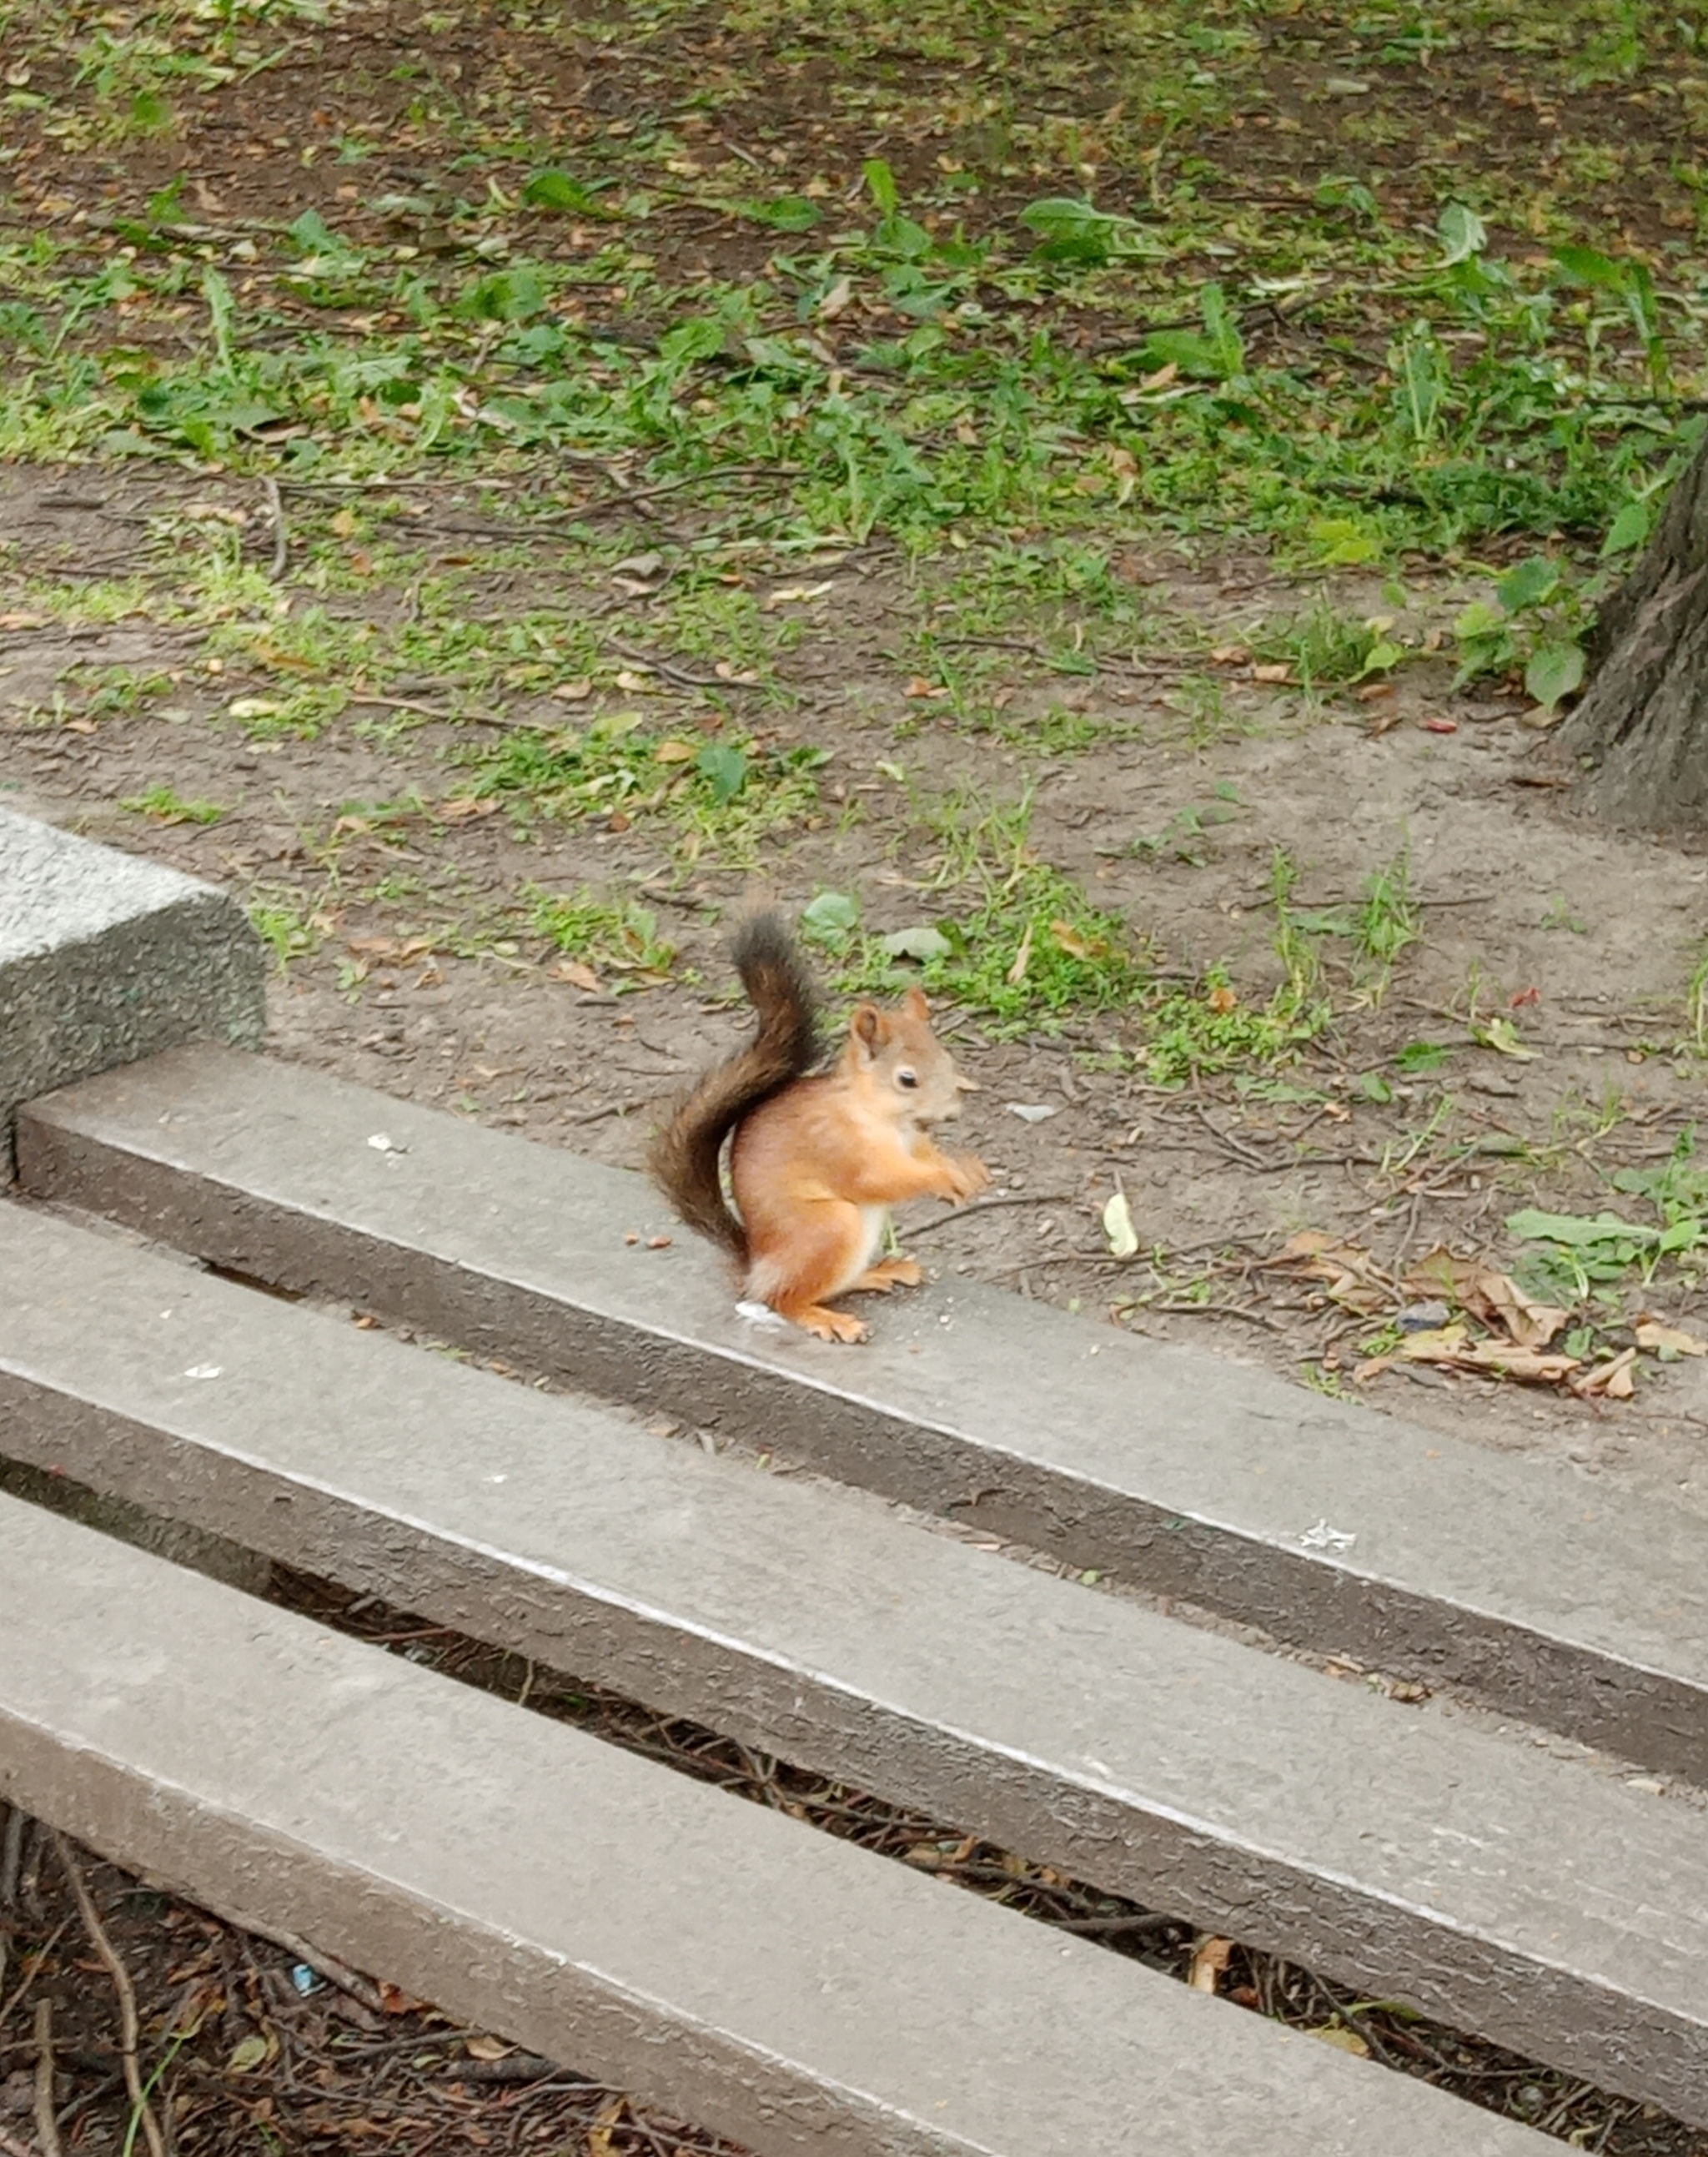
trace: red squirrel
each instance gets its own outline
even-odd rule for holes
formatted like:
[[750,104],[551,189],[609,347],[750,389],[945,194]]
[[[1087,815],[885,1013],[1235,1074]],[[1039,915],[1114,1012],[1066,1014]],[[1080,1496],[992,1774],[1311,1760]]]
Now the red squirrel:
[[[765,913],[743,924],[733,941],[733,961],[759,1022],[752,1042],[702,1073],[677,1104],[650,1148],[648,1171],[685,1223],[724,1249],[743,1272],[746,1296],[821,1338],[852,1343],[868,1338],[868,1326],[828,1302],[846,1293],[918,1284],[923,1271],[909,1259],[879,1258],[893,1203],[930,1195],[963,1203],[989,1186],[989,1171],[977,1157],[943,1153],[929,1135],[929,1127],[959,1115],[963,1092],[976,1090],[929,1028],[928,1001],[916,987],[893,1010],[863,1001],[851,1013],[846,1044],[835,1064],[820,1074],[815,987],[799,949],[780,919]],[[723,1140],[733,1132],[729,1174],[739,1217],[727,1202],[719,1171]]]

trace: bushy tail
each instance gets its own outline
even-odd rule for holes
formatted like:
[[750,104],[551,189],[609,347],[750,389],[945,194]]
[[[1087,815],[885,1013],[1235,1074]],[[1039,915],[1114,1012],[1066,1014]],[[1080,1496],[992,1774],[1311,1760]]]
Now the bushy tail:
[[648,1171],[686,1224],[744,1262],[748,1255],[745,1232],[724,1197],[720,1172],[722,1145],[731,1130],[759,1104],[810,1069],[817,1060],[816,997],[804,959],[785,924],[769,912],[748,920],[738,929],[731,951],[746,994],[759,1015],[753,1042],[702,1073],[680,1099],[649,1149]]

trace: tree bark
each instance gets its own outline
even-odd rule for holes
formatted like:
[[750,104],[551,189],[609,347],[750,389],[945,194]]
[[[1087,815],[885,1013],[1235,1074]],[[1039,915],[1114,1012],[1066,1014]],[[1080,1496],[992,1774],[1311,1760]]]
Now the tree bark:
[[1708,438],[1673,489],[1644,555],[1606,604],[1590,642],[1588,687],[1556,736],[1561,749],[1589,765],[1578,797],[1610,819],[1661,829],[1708,827]]

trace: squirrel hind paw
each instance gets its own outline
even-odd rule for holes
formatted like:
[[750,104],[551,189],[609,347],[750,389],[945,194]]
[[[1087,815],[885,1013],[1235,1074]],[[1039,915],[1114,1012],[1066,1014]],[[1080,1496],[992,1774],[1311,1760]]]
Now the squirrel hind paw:
[[850,1315],[821,1305],[810,1305],[799,1311],[789,1314],[793,1322],[818,1338],[853,1345],[863,1342],[870,1338],[870,1328],[864,1322]]

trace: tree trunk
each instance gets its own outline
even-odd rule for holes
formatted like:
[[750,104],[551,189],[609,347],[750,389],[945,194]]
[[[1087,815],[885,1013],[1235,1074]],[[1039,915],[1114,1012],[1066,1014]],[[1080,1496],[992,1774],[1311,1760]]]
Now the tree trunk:
[[1705,440],[1672,491],[1644,555],[1605,605],[1591,641],[1589,687],[1556,737],[1561,749],[1590,765],[1578,797],[1608,817],[1655,828],[1708,827],[1708,439]]

